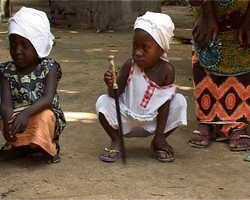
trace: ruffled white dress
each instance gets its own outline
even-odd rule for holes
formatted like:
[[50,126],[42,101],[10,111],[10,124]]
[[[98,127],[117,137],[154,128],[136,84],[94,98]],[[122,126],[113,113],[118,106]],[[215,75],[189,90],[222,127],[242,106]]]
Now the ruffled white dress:
[[[171,100],[170,104],[170,108],[166,125],[164,132],[165,134],[173,129],[183,125],[187,125],[187,112],[186,114],[187,107],[187,103],[185,98],[182,94],[176,93],[176,86],[173,84],[166,86],[161,87],[159,86],[148,78],[143,69],[139,68],[137,65],[132,63],[130,74],[127,81],[127,84],[123,93],[119,98],[120,105],[121,117],[123,125],[123,134],[127,136],[133,136],[142,137],[154,134],[156,128],[157,122],[158,110],[166,101]],[[102,94],[98,99],[96,103],[96,108],[97,114],[103,113],[106,118],[108,122],[114,129],[118,129],[118,125],[116,113],[115,100],[107,94]]]

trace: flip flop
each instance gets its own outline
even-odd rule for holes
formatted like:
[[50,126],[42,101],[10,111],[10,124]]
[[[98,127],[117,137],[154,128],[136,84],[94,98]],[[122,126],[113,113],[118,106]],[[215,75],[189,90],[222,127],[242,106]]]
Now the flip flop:
[[104,149],[105,151],[105,156],[103,153],[101,156],[101,160],[105,162],[114,162],[118,160],[121,156],[121,152],[118,150],[114,150],[106,148]]
[[248,145],[241,147],[231,147],[231,145],[233,145],[237,146],[239,140],[242,139],[249,139],[250,141],[250,136],[246,134],[239,134],[241,135],[236,135],[231,137],[229,144],[229,149],[232,151],[244,151],[248,149],[249,147],[249,145]]
[[161,162],[167,163],[169,162],[173,162],[174,160],[175,159],[173,154],[170,154],[165,151],[161,150],[157,150],[156,152],[155,150],[155,155],[158,161],[159,160]]
[[249,162],[250,162],[250,155],[249,150],[250,152],[250,147],[249,147],[246,152],[243,156],[243,160]]
[[191,139],[189,139],[189,144],[191,147],[202,148],[206,148],[210,145],[211,137],[211,133],[207,131],[204,131],[194,130],[192,135],[191,134],[191,138],[193,136],[197,136],[200,137],[201,140],[199,141],[207,141],[208,143],[207,145],[197,144],[196,144],[192,142],[191,143]]

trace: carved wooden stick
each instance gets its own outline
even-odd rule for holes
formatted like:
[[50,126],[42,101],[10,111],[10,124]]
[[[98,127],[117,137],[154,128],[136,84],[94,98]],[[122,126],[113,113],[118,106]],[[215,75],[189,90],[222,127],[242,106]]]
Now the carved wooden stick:
[[109,65],[109,69],[111,69],[113,73],[114,80],[113,81],[113,89],[115,102],[116,108],[117,117],[118,125],[118,132],[120,139],[121,148],[120,151],[123,162],[124,165],[126,162],[126,157],[124,141],[123,136],[122,123],[120,110],[119,99],[119,91],[118,86],[116,82],[116,70],[114,62],[114,57],[115,56],[111,55],[108,57]]
[[116,82],[116,71],[114,61],[114,57],[115,56],[111,55],[108,57],[109,63],[109,69],[111,69],[113,73],[114,80],[113,81],[113,89],[118,89],[118,86]]

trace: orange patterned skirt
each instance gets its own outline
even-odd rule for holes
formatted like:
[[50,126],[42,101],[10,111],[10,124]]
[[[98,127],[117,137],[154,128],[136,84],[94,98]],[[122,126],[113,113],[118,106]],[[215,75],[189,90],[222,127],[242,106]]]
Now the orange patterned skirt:
[[199,62],[195,54],[194,54],[192,58],[193,66],[193,73],[194,85],[195,87],[194,92],[196,111],[197,120],[201,123],[216,124],[220,127],[219,135],[223,137],[227,137],[233,129],[245,129],[250,118],[250,72],[233,76],[227,76],[212,74],[199,64]]

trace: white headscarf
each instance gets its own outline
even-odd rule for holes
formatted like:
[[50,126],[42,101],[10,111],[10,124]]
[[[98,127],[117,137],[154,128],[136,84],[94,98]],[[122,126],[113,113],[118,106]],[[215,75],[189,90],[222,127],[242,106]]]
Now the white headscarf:
[[45,12],[37,10],[32,8],[28,8],[23,6],[19,11],[14,14],[14,16],[9,19],[8,34],[16,34],[21,36],[27,39],[31,42],[35,49],[39,57],[41,58],[45,57],[49,55],[52,48],[53,44],[54,37],[50,31],[50,23]]
[[164,51],[165,52],[163,56],[160,58],[163,60],[168,61],[167,55],[166,53],[169,48],[170,39],[174,36],[174,33],[173,33],[175,26],[170,17],[166,14],[160,13],[156,13],[148,11],[143,16],[137,17],[137,18],[134,25],[134,30],[138,28],[143,30],[150,34],[159,45]]

